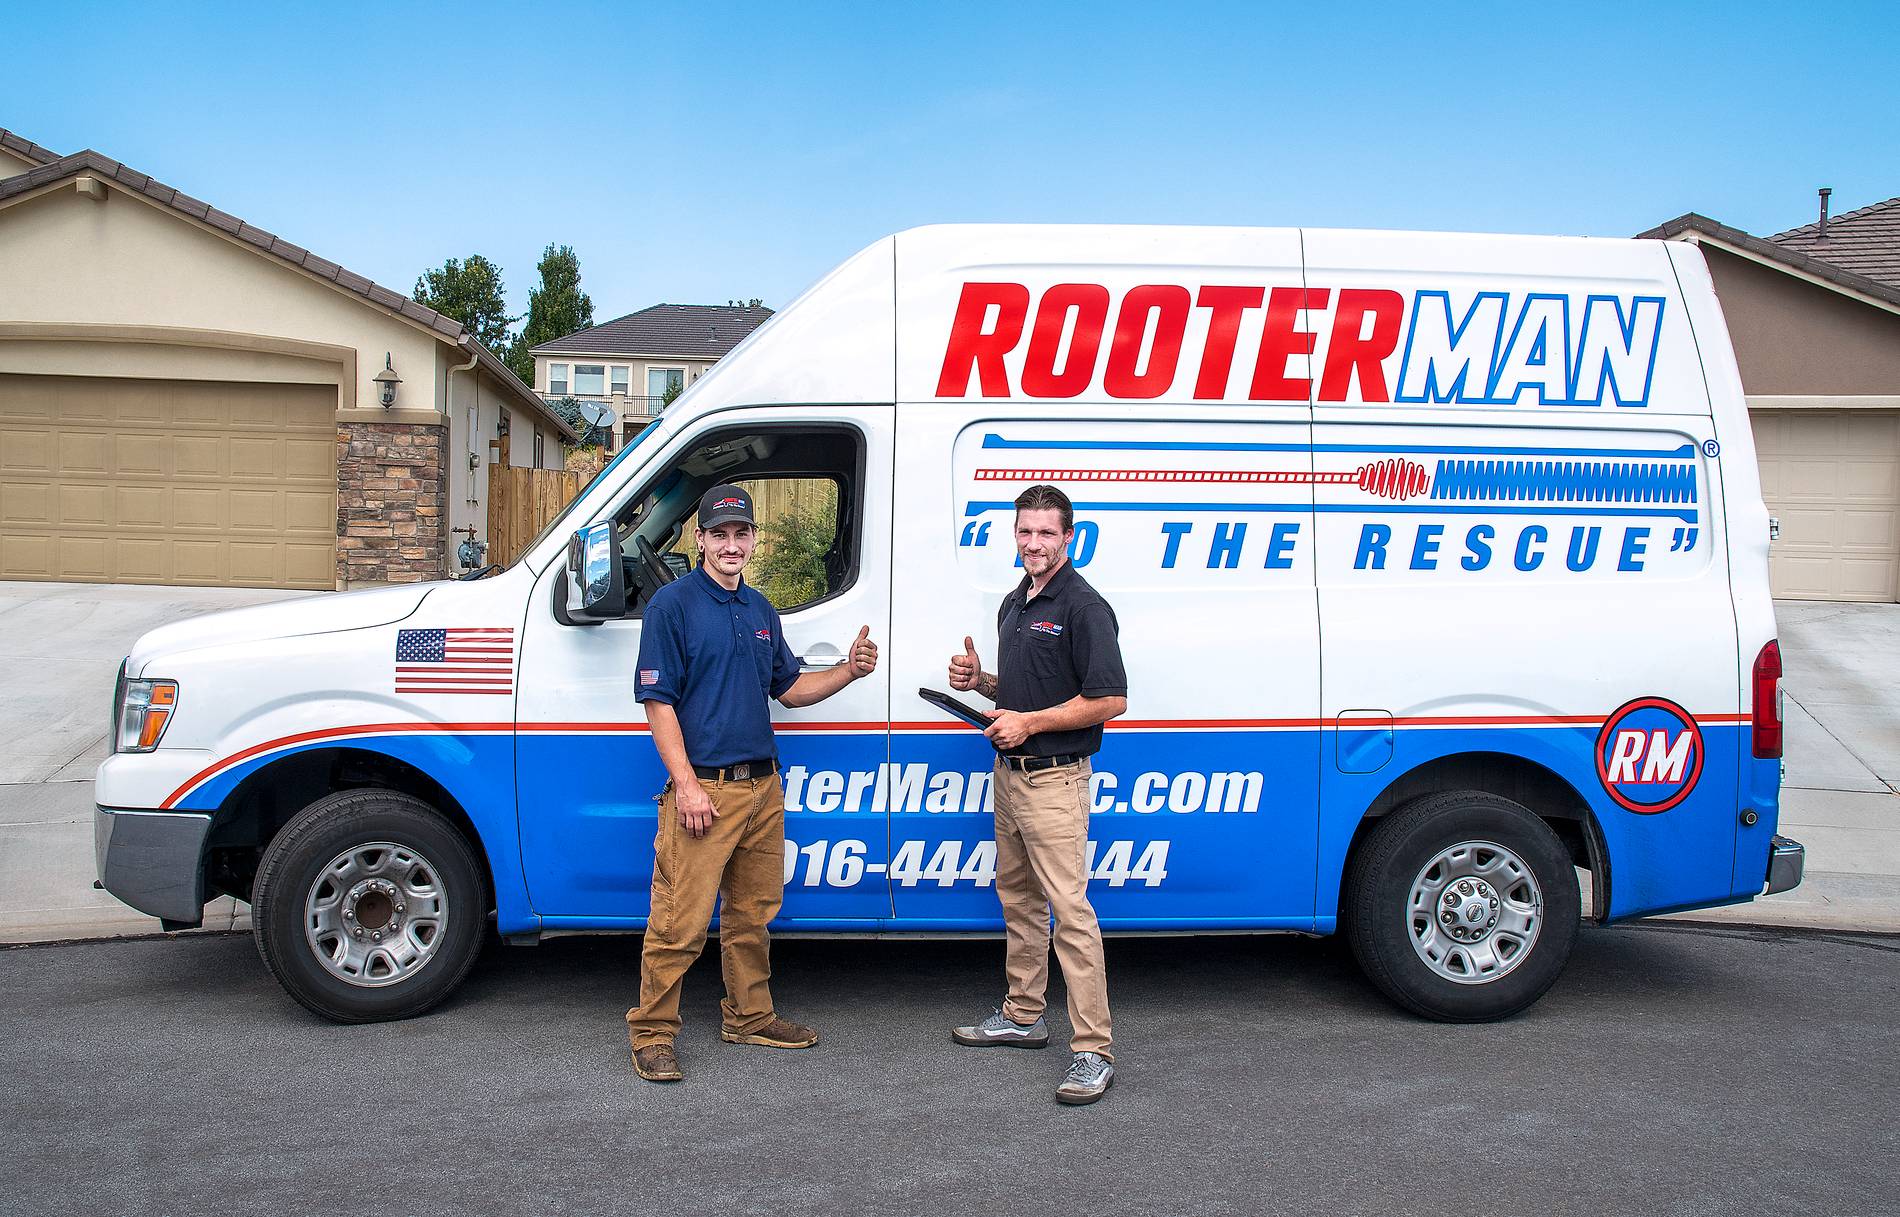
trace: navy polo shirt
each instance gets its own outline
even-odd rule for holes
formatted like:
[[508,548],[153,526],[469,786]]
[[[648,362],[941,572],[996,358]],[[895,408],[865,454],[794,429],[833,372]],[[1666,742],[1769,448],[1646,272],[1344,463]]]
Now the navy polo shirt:
[[703,767],[722,767],[776,757],[768,698],[782,696],[797,680],[801,666],[783,638],[779,614],[764,596],[742,580],[736,592],[723,587],[701,567],[657,591],[645,609],[635,691],[639,702],[655,701],[675,707],[690,763]]

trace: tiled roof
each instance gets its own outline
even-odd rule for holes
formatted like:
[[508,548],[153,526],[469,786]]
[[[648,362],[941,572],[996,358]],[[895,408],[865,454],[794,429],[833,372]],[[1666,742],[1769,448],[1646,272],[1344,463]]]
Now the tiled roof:
[[27,160],[37,165],[44,165],[60,159],[58,154],[8,130],[0,128],[0,147],[15,155]]
[[1776,246],[1798,252],[1893,287],[1900,287],[1900,198],[1894,198],[1828,218],[1825,240],[1820,238],[1818,221],[1765,238]]
[[[1868,296],[1892,306],[1900,307],[1900,283],[1888,283],[1845,269],[1831,261],[1757,237],[1696,213],[1688,213],[1637,235],[1638,239],[1673,239],[1685,233],[1694,233],[1754,255],[1764,260],[1798,270],[1843,288]],[[1829,241],[1823,244],[1832,245],[1834,222],[1831,218]]]
[[80,174],[91,174],[108,180],[227,234],[264,253],[355,294],[386,311],[427,328],[443,340],[460,346],[471,354],[517,398],[532,405],[571,439],[579,439],[573,428],[460,323],[353,272],[89,149],[55,160],[15,177],[0,179],[0,202]]
[[709,359],[719,359],[771,317],[773,310],[761,307],[659,304],[534,347],[534,352]]

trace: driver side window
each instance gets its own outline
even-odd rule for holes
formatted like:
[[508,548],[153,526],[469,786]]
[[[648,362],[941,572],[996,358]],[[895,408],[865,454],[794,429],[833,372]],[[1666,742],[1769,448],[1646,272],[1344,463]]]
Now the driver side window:
[[[843,586],[838,508],[842,487],[834,477],[764,477],[738,479],[735,483],[751,495],[758,524],[758,541],[745,576],[782,614],[825,598]],[[697,565],[700,556],[694,542],[696,519],[688,521],[674,552],[686,558],[685,570]]]
[[860,550],[863,441],[855,427],[809,425],[793,428],[755,426],[717,431],[704,437],[636,495],[615,517],[634,616],[661,584],[691,573],[700,559],[695,543],[696,511],[700,496],[715,484],[736,483],[752,495],[759,537],[744,577],[784,614],[839,594],[855,580]]

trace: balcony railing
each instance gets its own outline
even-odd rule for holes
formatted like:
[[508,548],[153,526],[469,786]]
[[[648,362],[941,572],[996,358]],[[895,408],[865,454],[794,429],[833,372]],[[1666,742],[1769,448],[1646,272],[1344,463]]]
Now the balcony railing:
[[661,396],[620,394],[596,395],[561,394],[550,392],[541,395],[552,407],[565,397],[580,402],[595,402],[610,406],[615,412],[615,419],[594,428],[588,428],[583,424],[576,424],[582,434],[608,432],[607,446],[609,451],[618,451],[626,439],[637,433],[663,410],[665,399]]
[[647,395],[634,395],[623,393],[585,394],[548,390],[541,395],[552,403],[568,396],[578,401],[592,401],[612,405],[623,415],[630,413],[650,416],[660,414],[664,397]]

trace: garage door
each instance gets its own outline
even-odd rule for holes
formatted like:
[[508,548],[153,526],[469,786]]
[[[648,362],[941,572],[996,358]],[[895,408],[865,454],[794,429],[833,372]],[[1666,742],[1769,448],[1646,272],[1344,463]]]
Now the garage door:
[[330,589],[334,584],[336,462],[335,389],[330,387],[17,375],[0,375],[0,579]]
[[1782,525],[1780,539],[1771,546],[1771,581],[1775,596],[1786,598],[1886,602],[1895,600],[1900,579],[1900,411],[1751,411],[1766,504]]

